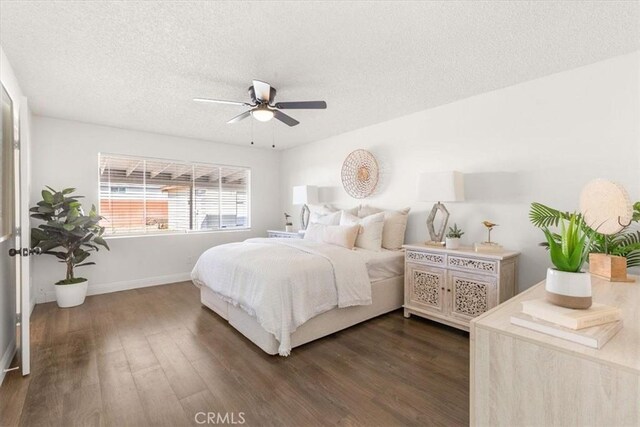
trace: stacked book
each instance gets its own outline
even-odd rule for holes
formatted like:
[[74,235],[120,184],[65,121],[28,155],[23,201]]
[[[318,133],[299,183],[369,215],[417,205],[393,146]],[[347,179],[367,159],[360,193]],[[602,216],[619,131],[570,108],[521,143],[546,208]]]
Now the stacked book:
[[543,299],[537,299],[522,302],[522,312],[511,316],[511,323],[526,328],[594,348],[599,349],[607,342],[622,328],[621,311],[616,307],[595,303],[588,309],[573,309],[556,306]]

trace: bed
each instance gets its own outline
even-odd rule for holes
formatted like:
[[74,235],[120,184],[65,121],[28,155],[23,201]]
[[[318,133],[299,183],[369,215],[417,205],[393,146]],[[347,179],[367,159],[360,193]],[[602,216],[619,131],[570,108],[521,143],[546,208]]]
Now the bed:
[[200,257],[192,273],[193,282],[200,287],[202,304],[226,320],[236,329],[268,354],[289,355],[291,349],[364,321],[400,308],[403,302],[404,252],[390,250],[372,251],[361,249],[350,250],[332,245],[302,240],[273,239],[252,239],[211,248]]

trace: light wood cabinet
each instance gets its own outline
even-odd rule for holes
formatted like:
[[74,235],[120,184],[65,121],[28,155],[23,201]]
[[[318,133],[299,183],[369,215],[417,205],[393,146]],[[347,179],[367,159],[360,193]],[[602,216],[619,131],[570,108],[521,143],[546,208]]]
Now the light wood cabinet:
[[508,251],[497,253],[475,253],[470,247],[452,250],[424,245],[405,245],[405,291],[404,316],[417,315],[468,331],[470,321],[474,318],[512,297],[516,293],[517,262],[518,252]]
[[622,311],[623,328],[599,350],[511,324],[510,317],[521,312],[522,301],[543,298],[545,293],[544,282],[537,284],[496,308],[471,321],[470,406],[471,426],[640,426],[640,283],[640,277],[634,277],[636,283],[609,282],[592,276],[593,302],[616,306]]

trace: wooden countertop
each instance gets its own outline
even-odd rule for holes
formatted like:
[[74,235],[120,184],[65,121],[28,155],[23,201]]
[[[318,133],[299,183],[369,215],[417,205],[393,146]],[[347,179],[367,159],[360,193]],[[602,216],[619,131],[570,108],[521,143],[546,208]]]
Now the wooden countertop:
[[521,311],[521,301],[529,300],[544,297],[544,281],[532,287],[491,310],[471,321],[471,336],[473,340],[474,328],[484,328],[505,334],[520,339],[599,362],[607,364],[640,374],[640,277],[630,275],[637,280],[633,283],[611,282],[592,276],[593,301],[618,307],[622,310],[623,328],[600,350],[591,348],[514,325],[510,323],[511,315]]

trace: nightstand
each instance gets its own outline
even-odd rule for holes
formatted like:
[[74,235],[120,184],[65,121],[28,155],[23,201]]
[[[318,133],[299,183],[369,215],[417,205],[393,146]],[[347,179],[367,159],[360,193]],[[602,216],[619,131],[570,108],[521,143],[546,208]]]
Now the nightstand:
[[512,297],[517,293],[517,261],[519,253],[514,251],[507,251],[496,253],[478,253],[469,248],[462,248],[454,250],[420,244],[404,245],[405,251],[405,288],[404,311],[405,317],[416,315],[468,331],[471,320]]
[[304,236],[304,234],[296,231],[297,232],[289,232],[281,230],[267,230],[268,236],[266,237],[271,238],[283,238],[302,239]]

